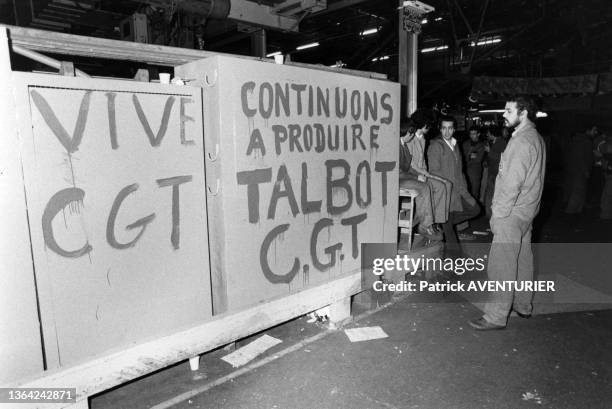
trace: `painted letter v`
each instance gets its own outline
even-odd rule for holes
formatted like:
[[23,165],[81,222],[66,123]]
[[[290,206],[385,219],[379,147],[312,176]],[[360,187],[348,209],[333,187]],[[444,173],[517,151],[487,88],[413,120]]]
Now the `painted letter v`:
[[70,136],[57,117],[49,104],[43,96],[35,90],[31,90],[31,95],[34,102],[47,124],[67,151],[69,154],[77,151],[82,139],[87,119],[91,95],[91,91],[86,91],[82,99],[77,120],[72,138]]
[[139,119],[143,127],[152,146],[155,147],[159,146],[167,130],[169,118],[175,98],[172,95],[168,98],[165,105],[160,127],[156,135],[154,135],[149,123],[136,94],[133,94],[132,99]]

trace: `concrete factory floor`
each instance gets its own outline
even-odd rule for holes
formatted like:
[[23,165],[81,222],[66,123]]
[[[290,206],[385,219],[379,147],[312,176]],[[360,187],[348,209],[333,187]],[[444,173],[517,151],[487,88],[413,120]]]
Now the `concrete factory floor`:
[[[603,408],[609,408],[612,400],[612,311],[565,313],[535,316],[528,320],[512,317],[506,330],[481,333],[469,328],[466,321],[478,315],[478,310],[467,303],[453,303],[450,299],[433,304],[412,303],[407,297],[390,306],[349,326],[380,326],[390,337],[382,339],[351,343],[343,331],[336,331],[266,364],[209,389],[207,384],[234,371],[230,365],[218,359],[229,352],[217,351],[203,357],[200,371],[190,372],[187,362],[177,365],[93,399],[91,408],[146,408],[169,401],[164,407],[183,408],[436,408]],[[284,341],[262,355],[261,360],[324,330],[318,326],[306,323],[306,318],[301,318],[267,333]],[[190,397],[184,393],[199,389],[204,391]]]
[[[325,322],[308,323],[308,317],[302,317],[264,332],[283,341],[237,370],[220,359],[235,349],[217,350],[202,356],[199,371],[190,371],[188,363],[184,362],[95,397],[91,401],[91,409],[120,408],[226,408],[230,409],[289,408],[423,408],[427,409],[526,408],[612,408],[612,311],[610,305],[610,279],[593,277],[590,270],[571,267],[573,271],[556,271],[559,285],[565,293],[581,295],[564,303],[537,296],[534,317],[527,319],[511,316],[506,330],[482,332],[472,330],[466,322],[481,315],[478,302],[469,302],[458,294],[446,293],[379,295],[377,302],[385,307],[371,310],[368,303],[355,303],[353,315],[358,319],[339,330],[328,330]],[[587,213],[579,216],[564,216],[549,193],[534,233],[535,241],[551,243],[612,243],[612,223],[597,220],[596,197],[591,198]],[[344,328],[379,326],[389,337],[351,343]],[[472,224],[471,230],[486,230],[486,221],[481,219]],[[258,334],[236,344],[238,348],[262,336]],[[485,245],[490,236],[479,236],[478,241]],[[561,258],[569,254],[557,254]]]

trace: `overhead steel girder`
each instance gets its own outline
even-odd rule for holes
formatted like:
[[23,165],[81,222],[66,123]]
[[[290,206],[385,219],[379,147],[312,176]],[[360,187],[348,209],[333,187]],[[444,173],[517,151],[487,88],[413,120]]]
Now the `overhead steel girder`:
[[[226,18],[241,23],[284,31],[292,31],[297,32],[299,27],[299,21],[296,17],[282,16],[275,13],[275,8],[246,0],[226,0],[222,1],[218,0],[214,1],[210,0],[178,0],[176,3],[177,8],[199,15],[205,18],[213,18],[221,19]],[[167,7],[172,4],[170,0],[140,0],[141,2],[160,7]],[[206,10],[214,10],[224,11],[222,16],[217,13],[211,15],[207,15]],[[229,7],[229,13],[226,12]]]
[[297,16],[302,14],[305,12],[312,13],[326,9],[327,5],[327,0],[286,0],[281,3],[274,5],[272,10],[277,14],[285,16]]
[[278,15],[274,13],[273,8],[264,5],[260,5],[254,2],[246,0],[231,0],[231,6],[228,18],[242,23],[255,25],[283,31],[291,31],[295,32],[299,31],[299,21],[297,18]]
[[305,18],[306,19],[319,16],[336,11],[341,10],[348,7],[352,7],[358,5],[367,1],[368,0],[340,0],[333,3],[327,5],[325,9],[308,14]]

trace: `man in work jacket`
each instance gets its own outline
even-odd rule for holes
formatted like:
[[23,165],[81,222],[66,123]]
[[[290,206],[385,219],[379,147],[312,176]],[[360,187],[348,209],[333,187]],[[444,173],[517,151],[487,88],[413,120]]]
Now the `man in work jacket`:
[[469,139],[465,141],[462,146],[463,150],[464,160],[467,177],[469,184],[469,190],[472,196],[477,199],[480,197],[480,191],[483,168],[483,164],[485,157],[485,144],[480,139],[480,130],[473,126],[469,131]]
[[442,235],[433,229],[434,219],[434,208],[432,198],[432,192],[430,186],[425,179],[421,180],[413,173],[412,167],[413,158],[406,141],[416,136],[410,134],[410,120],[402,118],[400,125],[400,159],[399,166],[400,170],[399,179],[399,185],[400,189],[405,188],[412,189],[418,192],[418,196],[415,199],[415,204],[414,221],[417,226],[417,231],[431,240],[442,240]]
[[479,214],[480,209],[476,201],[469,192],[463,169],[462,156],[459,145],[453,136],[455,131],[455,120],[451,117],[443,116],[440,120],[440,136],[431,140],[427,153],[427,157],[429,168],[429,173],[443,180],[450,182],[450,204],[448,221],[443,226],[448,253],[453,254],[459,251],[458,240],[453,226],[475,217]]
[[[533,122],[536,112],[535,105],[530,98],[520,96],[509,100],[506,104],[504,116],[506,126],[515,129],[501,158],[492,205],[491,229],[494,235],[488,259],[488,274],[489,280],[500,282],[513,281],[520,282],[533,280],[533,254],[531,248],[532,223],[539,210],[544,183],[545,165],[546,154],[544,140],[537,131]],[[531,315],[533,291],[495,291],[485,306],[483,317],[469,322],[472,327],[478,330],[504,329],[512,308],[520,317],[527,318]]]
[[446,180],[435,176],[428,171],[425,156],[425,147],[426,143],[425,136],[428,132],[431,125],[431,121],[428,115],[422,110],[417,110],[411,115],[408,125],[408,131],[406,135],[402,137],[404,146],[408,149],[412,159],[408,172],[410,176],[427,183],[429,185],[432,195],[433,216],[435,224],[444,224],[447,220],[449,215],[451,183]]

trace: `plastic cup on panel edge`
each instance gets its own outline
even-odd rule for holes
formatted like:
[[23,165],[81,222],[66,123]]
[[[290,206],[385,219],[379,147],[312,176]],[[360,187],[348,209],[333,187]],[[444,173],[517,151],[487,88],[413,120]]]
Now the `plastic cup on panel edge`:
[[159,73],[159,80],[161,84],[170,84],[170,74],[168,73]]

